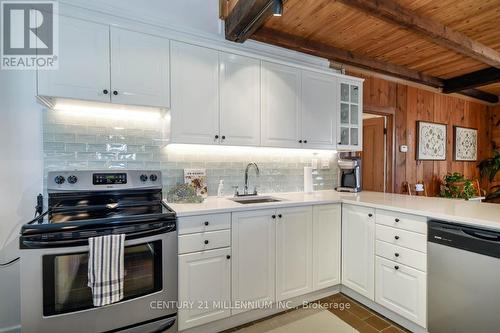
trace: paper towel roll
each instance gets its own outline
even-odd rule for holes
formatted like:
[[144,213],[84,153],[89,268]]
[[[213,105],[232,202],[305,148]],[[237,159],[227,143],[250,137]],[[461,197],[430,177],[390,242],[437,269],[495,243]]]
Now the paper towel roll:
[[304,191],[305,193],[309,193],[313,192],[313,188],[312,169],[313,171],[312,167],[304,167]]

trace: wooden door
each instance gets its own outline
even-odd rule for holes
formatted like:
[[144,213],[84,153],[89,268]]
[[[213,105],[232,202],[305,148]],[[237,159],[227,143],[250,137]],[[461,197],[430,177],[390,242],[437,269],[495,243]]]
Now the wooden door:
[[[276,267],[275,263],[276,243],[276,210],[258,210],[256,211],[238,212],[232,214],[232,298],[234,302],[248,302],[252,304],[256,304],[263,305],[268,302],[273,302],[275,298],[275,271]],[[244,307],[240,310],[233,310],[233,314],[250,310]]]
[[45,96],[76,99],[103,102],[110,102],[110,68],[109,45],[109,26],[72,18],[60,16],[59,21],[60,28],[59,41],[59,70],[38,70],[38,95]]
[[170,108],[170,75],[169,71],[170,63],[170,59],[169,40],[162,38],[150,35],[113,27],[111,27],[111,73],[112,93],[111,97],[113,103]]
[[375,210],[371,208],[351,205],[342,205],[342,284],[348,287],[369,299],[374,300],[374,287],[375,231]]
[[280,209],[277,213],[277,226],[276,230],[277,248],[276,258],[277,264],[276,272],[277,278],[276,289],[277,301],[281,301],[286,299],[305,294],[312,291],[312,206],[307,207],[296,207]]
[[230,300],[231,249],[229,247],[220,249],[192,253],[180,255],[178,260],[179,278],[178,294],[180,302],[193,302],[193,308],[182,308],[178,310],[179,326],[179,331],[230,316],[230,310],[216,305],[224,303],[228,304]]
[[215,50],[180,42],[171,41],[171,119],[172,129],[171,138],[173,143],[216,144],[220,142],[219,135],[219,52]]
[[385,188],[385,149],[384,142],[385,138],[384,134],[385,122],[385,117],[377,117],[375,118],[363,119],[363,138],[362,167],[362,190],[384,192]]

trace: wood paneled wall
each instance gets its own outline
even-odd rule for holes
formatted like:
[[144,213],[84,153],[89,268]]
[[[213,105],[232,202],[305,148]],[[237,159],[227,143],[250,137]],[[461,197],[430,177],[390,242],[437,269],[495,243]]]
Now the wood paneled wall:
[[[436,196],[439,192],[439,180],[449,172],[459,172],[470,178],[479,178],[478,162],[459,162],[453,161],[453,125],[475,128],[478,129],[479,140],[478,145],[478,161],[491,155],[492,151],[491,138],[491,121],[492,107],[456,97],[382,79],[374,76],[352,72],[351,75],[365,78],[364,87],[364,104],[368,107],[395,109],[395,181],[394,192],[402,193],[402,182],[414,183],[421,180],[425,182],[429,195]],[[416,161],[416,122],[419,120],[434,122],[447,124],[447,161]],[[398,150],[401,145],[408,145],[408,153],[402,153]],[[500,146],[500,125],[495,131]],[[500,120],[500,106],[496,114],[497,120]]]
[[[495,147],[500,153],[500,106],[496,106],[491,108],[491,136],[492,146]],[[493,184],[490,185],[500,185],[500,173],[498,173],[496,178]]]

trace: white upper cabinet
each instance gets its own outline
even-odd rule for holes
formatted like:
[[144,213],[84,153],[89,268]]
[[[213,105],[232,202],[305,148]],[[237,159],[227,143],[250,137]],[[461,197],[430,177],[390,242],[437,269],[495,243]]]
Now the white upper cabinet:
[[38,70],[38,95],[53,98],[65,98],[122,104],[168,108],[170,92],[169,85],[170,78],[169,67],[169,40],[149,35],[116,28],[111,28],[107,25],[61,16],[59,22],[60,26],[59,43],[59,70]]
[[342,284],[348,287],[369,299],[374,300],[374,266],[375,250],[374,246],[375,240],[375,209],[351,205],[342,205]]
[[313,287],[312,280],[312,207],[297,207],[278,209],[276,219],[277,227],[276,231],[277,246],[276,263],[277,261],[276,276],[276,287],[277,301],[280,301],[311,292]]
[[[275,210],[258,210],[256,211],[238,212],[232,214],[232,296],[233,302],[238,302],[261,303],[261,305],[275,300],[276,238],[276,218],[271,218],[276,215]],[[237,312],[242,312],[249,309],[243,309],[239,310],[233,310],[233,315]]]
[[171,141],[175,143],[186,143],[209,144],[219,143],[219,52],[215,50],[184,43],[171,41],[171,113],[172,133]]
[[260,146],[260,60],[242,56],[220,52],[220,139],[222,144]]
[[110,81],[109,26],[62,16],[59,19],[59,70],[38,70],[38,95],[43,96],[67,98],[103,102],[110,102]]
[[345,78],[339,80],[339,84],[338,88],[340,95],[339,103],[340,107],[338,114],[337,147],[339,150],[360,151],[362,150],[362,115],[363,107],[362,98],[363,96],[362,83],[357,80],[350,80]]
[[341,258],[341,204],[334,204],[332,205],[321,205],[313,206],[313,289],[317,290],[342,283],[341,282],[340,274]]
[[302,115],[301,120],[302,130],[301,139],[303,144],[303,148],[332,149],[336,149],[336,129],[338,108],[337,97],[337,78],[333,76],[314,72],[302,71]]
[[170,107],[170,87],[169,58],[170,54],[169,47],[169,40],[153,36],[127,30],[111,27],[111,64],[112,102],[120,104],[129,104],[162,107],[166,108]]
[[262,133],[261,144],[265,146],[278,147],[301,148],[300,137],[300,118],[301,107],[300,103],[301,87],[301,72],[298,68],[262,61],[262,80],[261,84],[262,94],[262,116],[261,127]]

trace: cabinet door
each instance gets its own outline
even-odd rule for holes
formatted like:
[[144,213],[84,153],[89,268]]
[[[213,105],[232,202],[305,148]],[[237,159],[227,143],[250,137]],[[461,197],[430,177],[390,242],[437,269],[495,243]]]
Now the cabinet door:
[[232,54],[220,53],[220,129],[221,143],[231,145],[241,145],[260,146],[260,61],[256,59]]
[[[272,215],[277,216],[275,210],[259,210],[255,211],[232,213],[232,298],[233,302],[247,302],[250,304],[273,302],[275,298],[275,276],[276,218],[272,219]],[[240,312],[247,311],[242,309]]]
[[261,123],[262,133],[262,137],[261,142],[263,146],[280,147],[301,147],[300,141],[300,102],[301,84],[300,79],[301,75],[299,69],[274,63],[262,62],[262,119]]
[[170,55],[169,46],[169,40],[145,34],[117,28],[111,26],[111,64],[112,102],[122,104],[142,105],[168,108],[170,105],[170,86],[169,59]]
[[336,122],[338,105],[336,96],[338,95],[337,90],[336,78],[328,75],[312,72],[302,71],[302,106],[301,119],[302,131],[303,148],[332,149],[336,147],[335,141],[336,137]]
[[171,135],[172,143],[187,143],[210,144],[219,143],[219,83],[218,74],[219,53],[215,50],[184,43],[171,41],[171,48]]
[[230,273],[231,267],[230,260],[231,248],[222,248],[224,249],[211,250],[189,254],[179,255],[179,281],[178,286],[179,302],[193,302],[193,307],[189,309],[185,308],[181,308],[178,312],[179,322],[179,330],[185,329],[203,324],[230,316],[230,310],[221,306],[222,303],[229,304],[230,300]]
[[374,300],[374,258],[375,226],[374,209],[350,205],[343,205],[342,210],[342,284],[350,288],[369,299]]
[[341,204],[335,204],[333,205],[319,205],[313,207],[313,289],[317,290],[342,283],[340,280],[341,250]]
[[339,84],[340,96],[340,110],[338,119],[337,148],[344,150],[358,151],[362,150],[362,113],[363,109],[362,98],[362,84],[353,81],[345,80],[340,80]]
[[277,301],[280,301],[304,294],[312,291],[312,207],[294,207],[292,208],[280,209],[277,213],[277,253],[276,257],[277,265],[276,271],[277,277],[276,287],[277,291]]
[[106,25],[60,16],[59,21],[59,70],[38,70],[38,95],[45,96],[86,100],[104,102],[110,102],[110,68],[109,45],[109,27]]
[[414,322],[423,327],[426,327],[426,297],[427,293],[426,286],[426,274],[420,271],[380,257],[376,257],[376,278],[375,301],[385,307]]

